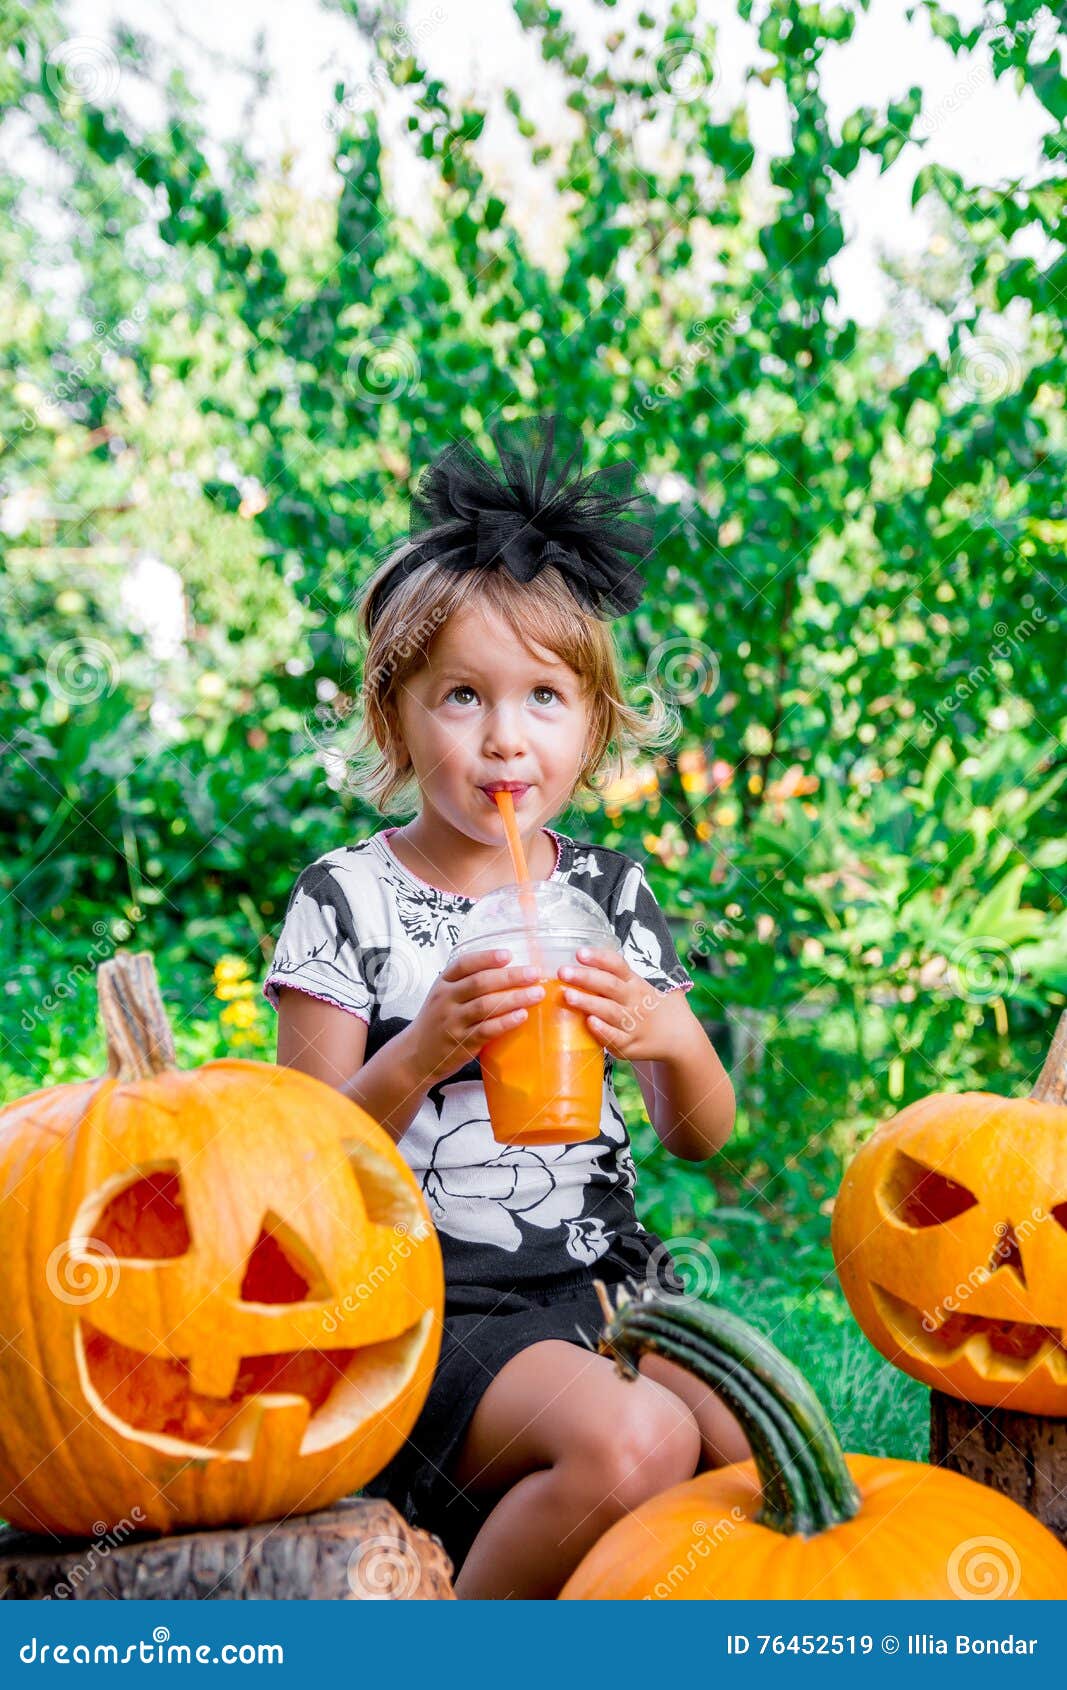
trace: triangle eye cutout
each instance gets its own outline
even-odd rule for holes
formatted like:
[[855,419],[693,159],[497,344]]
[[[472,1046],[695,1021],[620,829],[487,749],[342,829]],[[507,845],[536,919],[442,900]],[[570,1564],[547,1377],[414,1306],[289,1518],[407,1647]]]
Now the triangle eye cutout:
[[297,1234],[272,1211],[267,1211],[259,1236],[249,1258],[240,1291],[241,1301],[271,1304],[281,1304],[324,1300],[331,1295],[330,1285],[311,1252]]
[[1024,1288],[1027,1284],[1021,1250],[1014,1228],[1010,1220],[1005,1220],[996,1227],[997,1239],[988,1266],[990,1276],[1001,1269],[1011,1269]]
[[969,1189],[935,1169],[929,1168],[905,1152],[897,1150],[881,1186],[880,1195],[886,1208],[905,1225],[918,1229],[944,1224],[954,1219],[976,1205],[979,1200]]
[[183,1202],[179,1170],[176,1161],[141,1170],[140,1175],[124,1185],[109,1198],[92,1228],[93,1239],[116,1257],[141,1260],[166,1260],[184,1255],[191,1248],[191,1239]]

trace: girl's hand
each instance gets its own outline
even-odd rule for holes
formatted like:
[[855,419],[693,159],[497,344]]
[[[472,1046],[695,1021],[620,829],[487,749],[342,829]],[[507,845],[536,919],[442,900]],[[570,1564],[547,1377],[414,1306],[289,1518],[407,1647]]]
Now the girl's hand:
[[586,1023],[593,1037],[612,1054],[632,1062],[669,1059],[677,1040],[678,1022],[670,1001],[675,994],[662,992],[632,970],[619,951],[583,948],[577,952],[579,962],[562,966],[558,972],[566,987],[564,998],[569,1007],[586,1013]]
[[479,1054],[481,1049],[494,1036],[518,1026],[527,1016],[527,1006],[545,997],[545,987],[538,984],[538,969],[530,966],[510,965],[504,958],[507,953],[488,950],[452,960],[438,976],[407,1033],[419,1072],[431,1085],[446,1078]]

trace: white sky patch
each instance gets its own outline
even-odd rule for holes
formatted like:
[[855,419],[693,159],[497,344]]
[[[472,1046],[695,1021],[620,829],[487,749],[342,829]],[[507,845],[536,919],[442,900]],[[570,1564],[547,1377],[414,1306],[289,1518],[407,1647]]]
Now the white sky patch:
[[[435,165],[419,158],[401,120],[406,98],[383,79],[351,21],[305,0],[264,8],[259,0],[184,0],[179,15],[157,0],[132,7],[114,0],[77,0],[64,14],[77,37],[106,37],[111,23],[122,18],[176,55],[202,102],[200,117],[216,144],[242,135],[260,161],[291,153],[290,180],[310,193],[335,195],[340,183],[331,161],[335,142],[333,84],[343,79],[353,101],[374,103],[386,141],[388,182],[400,211],[419,221],[433,214],[425,191]],[[909,205],[915,173],[933,159],[973,182],[996,184],[1039,174],[1041,137],[1055,124],[1030,91],[1016,88],[1013,74],[995,80],[988,49],[958,60],[931,32],[924,16],[908,23],[902,0],[872,0],[848,44],[827,48],[819,69],[832,132],[861,104],[881,108],[916,83],[923,89],[922,147],[911,144],[883,176],[874,159],[863,162],[838,196],[847,241],[831,267],[844,315],[868,325],[884,316],[890,291],[879,267],[879,252],[920,256],[932,233],[927,213]],[[521,30],[507,0],[412,0],[406,26],[430,74],[444,81],[454,97],[468,92],[491,111],[476,153],[488,175],[506,194],[510,214],[534,258],[554,269],[563,235],[550,163],[536,169],[501,102],[505,87],[518,89],[528,116],[557,144],[575,131],[578,119],[564,105],[565,83],[556,66],[541,62],[536,37]],[[745,104],[763,180],[770,157],[788,150],[788,115],[783,87],[745,80],[746,69],[770,62],[759,48],[755,29],[737,18],[732,5],[703,0],[701,15],[720,24],[710,103],[716,117]],[[598,62],[598,39],[616,28],[655,43],[655,34],[631,27],[642,0],[623,0],[608,13],[587,0],[563,0],[564,19]],[[262,30],[275,79],[250,128],[245,109],[249,84],[235,67],[252,60],[254,39]],[[142,125],[157,124],[163,112],[159,89],[125,75],[118,98]],[[1035,15],[1035,56],[1052,38],[1051,11]],[[980,0],[957,0],[953,8],[967,27],[979,21]],[[666,0],[643,0],[649,11],[663,18]],[[1043,255],[1033,241],[1012,248]]]

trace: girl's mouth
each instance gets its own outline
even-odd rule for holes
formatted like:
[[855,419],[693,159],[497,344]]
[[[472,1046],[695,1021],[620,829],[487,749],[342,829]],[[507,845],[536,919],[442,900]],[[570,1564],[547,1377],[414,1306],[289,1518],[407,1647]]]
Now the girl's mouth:
[[[518,803],[530,789],[528,785],[509,789],[514,803]],[[500,809],[494,794],[484,787],[478,787],[487,801],[495,809]]]

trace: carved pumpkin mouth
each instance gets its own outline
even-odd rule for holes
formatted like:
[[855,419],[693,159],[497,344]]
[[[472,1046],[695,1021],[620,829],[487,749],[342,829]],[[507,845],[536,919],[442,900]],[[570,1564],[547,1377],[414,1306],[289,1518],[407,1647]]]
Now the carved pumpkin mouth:
[[304,1350],[243,1358],[233,1390],[224,1399],[194,1390],[188,1363],[180,1359],[139,1354],[81,1318],[76,1333],[76,1349],[83,1386],[100,1416],[122,1434],[166,1452],[206,1458],[213,1455],[250,1459],[265,1414],[290,1421],[294,1455],[306,1456],[349,1438],[360,1425],[386,1414],[414,1373],[427,1341],[431,1310],[412,1327],[395,1338],[353,1349]]
[[1042,1367],[1058,1382],[1067,1384],[1067,1350],[1062,1329],[1044,1325],[998,1319],[955,1310],[945,1315],[934,1329],[925,1324],[918,1309],[881,1285],[872,1282],[871,1289],[879,1313],[902,1347],[922,1360],[940,1366],[965,1354],[979,1374],[991,1379],[1021,1380]]
[[[106,1302],[99,1303],[98,1324],[82,1315],[75,1326],[75,1354],[82,1388],[99,1416],[124,1436],[174,1455],[248,1460],[267,1416],[278,1461],[310,1455],[351,1439],[363,1425],[385,1418],[418,1370],[430,1333],[434,1313],[428,1309],[403,1330],[356,1347],[320,1347],[309,1341],[290,1349],[243,1355],[219,1366],[219,1355],[197,1351],[196,1366],[180,1355],[144,1351],[107,1329]],[[90,1245],[107,1253],[130,1279],[187,1261],[193,1245],[175,1165],[163,1165],[119,1186],[94,1223]],[[243,1271],[239,1297],[255,1335],[270,1340],[276,1322],[287,1321],[295,1338],[311,1313],[319,1330],[332,1293],[328,1278],[302,1238],[270,1211]],[[420,1218],[404,1185],[359,1147],[360,1171],[369,1210],[409,1227]],[[228,1392],[199,1388],[192,1381],[198,1370],[200,1388],[207,1377],[227,1375]],[[362,1290],[375,1291],[373,1271]]]

